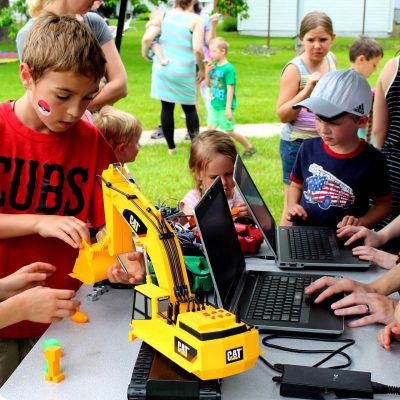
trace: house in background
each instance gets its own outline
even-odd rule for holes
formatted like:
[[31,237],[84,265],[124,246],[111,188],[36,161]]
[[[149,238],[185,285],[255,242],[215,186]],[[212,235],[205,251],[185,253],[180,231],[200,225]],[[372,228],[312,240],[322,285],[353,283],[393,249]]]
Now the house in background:
[[393,28],[395,4],[400,3],[398,0],[286,0],[247,0],[250,10],[248,19],[238,19],[238,30],[240,34],[246,35],[267,36],[269,31],[270,37],[296,37],[301,20],[309,11],[323,11],[331,17],[336,35],[344,37],[355,37],[363,33],[372,37],[387,37],[392,33]]

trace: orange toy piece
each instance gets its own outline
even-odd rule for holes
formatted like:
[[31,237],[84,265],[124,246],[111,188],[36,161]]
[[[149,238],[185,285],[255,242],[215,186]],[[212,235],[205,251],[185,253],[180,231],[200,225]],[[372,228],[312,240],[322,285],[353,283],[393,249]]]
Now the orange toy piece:
[[50,346],[44,350],[44,352],[48,367],[48,371],[45,375],[45,380],[50,381],[57,383],[61,382],[64,378],[64,374],[60,372],[60,362],[62,354],[62,350],[60,346]]
[[231,213],[232,217],[235,217],[239,215],[239,211],[238,209],[234,207],[234,208],[231,209]]
[[71,320],[77,323],[85,323],[89,321],[89,319],[87,315],[83,312],[79,310],[81,309],[78,307],[76,312],[70,317]]

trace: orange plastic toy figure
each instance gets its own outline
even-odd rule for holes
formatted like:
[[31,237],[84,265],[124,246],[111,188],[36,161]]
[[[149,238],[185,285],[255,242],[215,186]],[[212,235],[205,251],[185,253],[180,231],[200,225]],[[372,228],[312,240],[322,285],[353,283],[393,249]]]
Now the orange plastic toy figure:
[[60,346],[48,346],[44,351],[44,352],[48,367],[48,371],[45,376],[46,381],[52,381],[58,383],[64,379],[64,374],[60,370],[60,362],[62,354],[62,350]]

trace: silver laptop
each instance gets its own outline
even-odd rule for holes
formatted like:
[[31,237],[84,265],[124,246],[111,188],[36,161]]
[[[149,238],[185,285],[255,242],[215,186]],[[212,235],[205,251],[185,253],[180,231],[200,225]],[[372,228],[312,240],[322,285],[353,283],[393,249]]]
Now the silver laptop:
[[255,184],[239,156],[236,157],[234,172],[234,179],[237,188],[241,194],[255,222],[263,234],[265,243],[267,247],[266,258],[271,258],[275,260],[280,268],[298,269],[303,268],[339,270],[337,269],[351,269],[364,270],[370,267],[370,262],[361,260],[352,254],[351,248],[344,247],[337,237],[335,229],[330,227],[302,226],[283,227],[283,226],[276,227],[274,219],[268,208],[264,202]]
[[314,280],[318,279],[321,275],[312,275],[300,273],[259,271],[250,269],[246,270],[245,262],[220,178],[218,177],[196,206],[194,211],[197,225],[204,248],[204,252],[208,261],[216,293],[216,305],[221,306],[232,312],[240,314],[240,318],[250,324],[262,330],[337,335],[343,332],[344,326],[343,318],[335,317],[330,307],[331,303],[343,297],[343,295],[332,298],[321,304],[315,304],[312,297],[304,294],[304,288]]

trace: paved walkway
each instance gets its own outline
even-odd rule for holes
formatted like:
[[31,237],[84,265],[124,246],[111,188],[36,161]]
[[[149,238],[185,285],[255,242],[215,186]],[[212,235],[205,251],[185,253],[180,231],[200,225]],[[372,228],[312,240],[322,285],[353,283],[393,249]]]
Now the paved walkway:
[[[246,136],[259,137],[268,137],[280,134],[282,123],[266,123],[264,124],[253,124],[235,125],[235,130],[240,133]],[[165,143],[165,138],[157,139],[151,139],[150,136],[154,131],[143,131],[140,142],[143,145],[150,144]],[[187,131],[185,127],[180,129],[175,129],[175,142],[179,142],[183,141]],[[206,128],[202,126],[201,131],[205,130]]]

